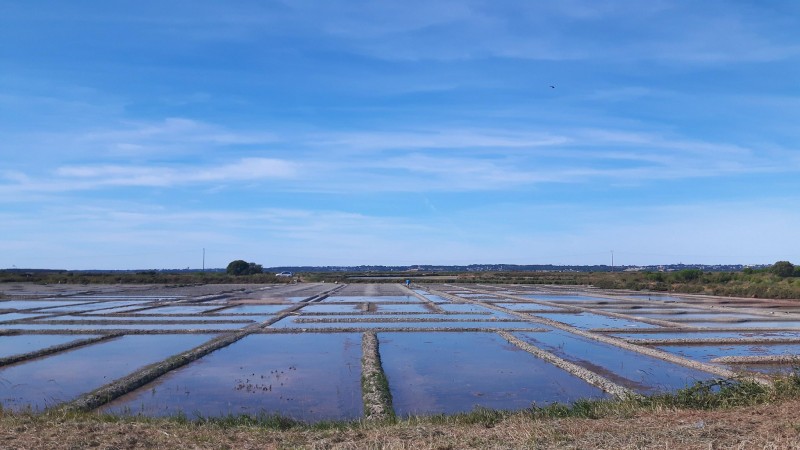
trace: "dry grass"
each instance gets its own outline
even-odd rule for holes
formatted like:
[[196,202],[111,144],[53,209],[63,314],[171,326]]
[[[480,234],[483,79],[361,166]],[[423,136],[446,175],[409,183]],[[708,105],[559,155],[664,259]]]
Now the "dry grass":
[[152,419],[132,419],[110,420],[93,415],[47,415],[3,414],[0,418],[0,447],[7,449],[83,449],[88,448],[111,449],[183,448],[196,449],[248,449],[281,448],[344,449],[383,448],[387,449],[548,448],[582,449],[591,448],[624,449],[652,448],[658,449],[772,448],[779,449],[800,448],[800,400],[795,399],[769,404],[709,411],[680,409],[641,410],[630,417],[610,416],[599,419],[534,419],[520,412],[489,423],[459,423],[453,420],[416,419],[390,424],[361,423],[326,429],[300,428],[281,431],[253,425],[233,425],[221,423],[199,423]]

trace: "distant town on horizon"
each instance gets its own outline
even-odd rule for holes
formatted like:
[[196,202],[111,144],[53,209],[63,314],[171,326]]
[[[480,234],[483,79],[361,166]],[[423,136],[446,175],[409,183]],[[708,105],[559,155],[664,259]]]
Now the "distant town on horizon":
[[[760,269],[769,267],[769,264],[675,264],[653,265],[569,265],[535,264],[528,265],[512,264],[472,264],[470,265],[377,265],[339,266],[284,266],[264,267],[264,271],[268,273],[275,272],[313,273],[328,272],[357,272],[366,273],[397,272],[504,272],[512,271],[529,272],[630,272],[634,271],[653,272],[669,272],[690,269],[696,269],[711,272],[727,272],[740,271],[747,268]],[[70,270],[64,269],[8,268],[1,271],[10,272],[69,272],[82,273],[86,272],[95,273],[133,273],[145,271],[153,271],[169,273],[210,272],[226,272],[225,268],[147,269],[86,269]]]

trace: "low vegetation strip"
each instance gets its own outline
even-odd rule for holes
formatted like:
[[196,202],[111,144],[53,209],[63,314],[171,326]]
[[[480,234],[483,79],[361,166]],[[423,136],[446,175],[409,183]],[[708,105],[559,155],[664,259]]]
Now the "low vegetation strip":
[[606,378],[539,348],[518,338],[510,333],[501,331],[497,333],[509,342],[523,350],[556,366],[563,370],[576,376],[608,393],[613,395],[618,398],[626,398],[635,397],[638,395],[630,390],[611,381]]
[[382,367],[380,356],[377,336],[375,332],[368,331],[362,334],[362,392],[365,417],[369,420],[387,420],[395,417],[388,382]]

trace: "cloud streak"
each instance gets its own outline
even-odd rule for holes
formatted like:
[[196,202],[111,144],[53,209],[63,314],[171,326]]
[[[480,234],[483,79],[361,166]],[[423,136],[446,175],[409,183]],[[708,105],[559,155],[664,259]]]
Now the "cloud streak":
[[[213,164],[206,157],[195,163],[184,161],[168,164],[122,164],[118,155],[107,156],[110,161],[93,164],[63,165],[44,175],[7,170],[0,174],[0,191],[25,193],[104,189],[111,187],[166,188],[187,185],[217,186],[226,184],[267,183],[279,190],[313,192],[419,192],[424,191],[463,192],[523,188],[546,183],[586,183],[599,180],[641,183],[663,180],[724,177],[744,174],[789,173],[800,171],[795,153],[788,150],[763,151],[738,145],[664,136],[646,132],[612,129],[566,129],[553,133],[498,129],[471,130],[445,129],[435,131],[422,129],[417,131],[394,132],[372,131],[300,135],[268,133],[276,148],[269,151],[278,157],[241,157],[235,160]],[[122,135],[132,146],[152,145],[152,135],[167,141],[179,140],[197,128],[200,134],[187,138],[206,152],[214,148],[226,148],[226,144],[206,141],[206,129],[215,129],[230,142],[258,142],[262,132],[241,131],[233,132],[218,126],[205,125],[200,128],[195,122],[171,120],[164,126],[146,126],[130,132],[98,132],[92,138],[114,143]],[[144,151],[139,158],[150,159]]]

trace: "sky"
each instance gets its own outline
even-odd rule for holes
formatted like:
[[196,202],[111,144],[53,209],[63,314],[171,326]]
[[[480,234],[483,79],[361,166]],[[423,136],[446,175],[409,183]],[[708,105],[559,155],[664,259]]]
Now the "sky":
[[269,267],[298,265],[529,264],[610,264],[612,251],[616,265],[675,264],[766,264],[781,260],[800,262],[800,1],[615,1],[331,0],[24,1],[0,0],[0,268],[127,269],[213,268],[239,258]]

